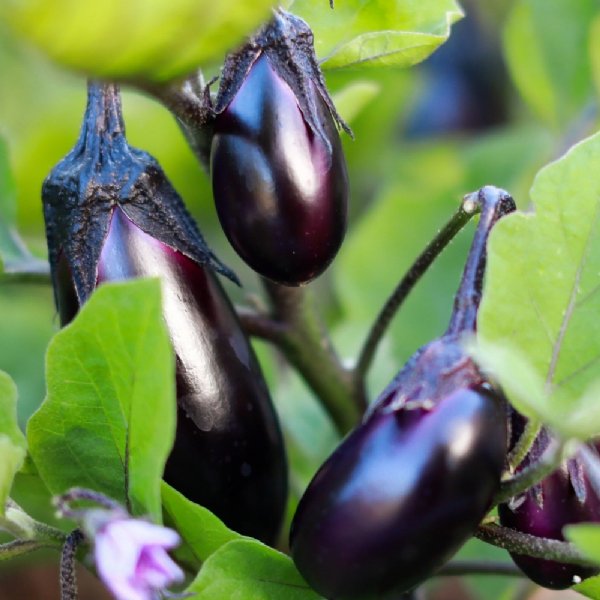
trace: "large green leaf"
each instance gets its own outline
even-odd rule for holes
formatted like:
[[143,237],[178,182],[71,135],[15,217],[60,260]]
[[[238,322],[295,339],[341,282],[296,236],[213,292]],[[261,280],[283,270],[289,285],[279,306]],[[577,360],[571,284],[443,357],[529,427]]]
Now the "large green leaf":
[[592,91],[590,61],[587,42],[590,37],[590,24],[594,15],[600,11],[596,0],[553,0],[550,5],[547,0],[518,0],[506,24],[504,39],[505,54],[513,78],[522,95],[540,117],[553,125],[561,125],[574,116],[590,98]]
[[169,485],[163,482],[161,487],[163,508],[166,522],[177,530],[197,566],[205,560],[222,546],[233,540],[242,538],[242,536],[231,530],[217,517],[207,509],[189,500]]
[[29,39],[55,60],[64,65],[93,75],[114,78],[145,78],[153,80],[167,80],[187,73],[204,63],[222,61],[225,53],[235,47],[243,38],[268,18],[272,0],[130,0],[106,0],[99,2],[92,0],[5,0],[0,12],[21,35]]
[[22,465],[26,454],[26,446],[25,437],[18,427],[16,410],[17,390],[13,380],[5,373],[0,370],[0,516],[4,515],[6,501],[15,475]]
[[239,600],[310,600],[317,600],[321,597],[309,587],[298,572],[290,558],[255,540],[236,540],[224,545],[207,560],[196,579],[190,586],[187,591],[191,593],[190,599],[205,600],[232,598]]
[[148,514],[158,521],[161,517],[160,483],[165,462],[173,442],[175,426],[175,389],[174,362],[167,332],[162,318],[159,282],[154,279],[100,286],[73,322],[56,335],[50,344],[47,356],[47,398],[30,420],[27,433],[31,454],[43,480],[53,493],[60,493],[72,486],[81,486],[102,492],[120,501],[129,503],[136,514]]
[[317,53],[325,68],[330,69],[351,66],[410,66],[425,59],[448,38],[451,24],[462,17],[462,12],[456,0],[341,0],[335,3],[335,10],[330,10],[326,2],[319,0],[296,0],[291,7],[292,11],[306,19],[314,33]]
[[596,171],[600,160],[600,134],[596,134],[572,148],[565,156],[540,171],[530,193],[536,212],[510,214],[498,224],[490,239],[487,279],[479,319],[479,332],[483,342],[477,352],[506,389],[511,399],[525,414],[542,418],[567,435],[585,438],[600,432],[600,415],[597,398],[600,381],[600,232],[600,179],[589,175]]

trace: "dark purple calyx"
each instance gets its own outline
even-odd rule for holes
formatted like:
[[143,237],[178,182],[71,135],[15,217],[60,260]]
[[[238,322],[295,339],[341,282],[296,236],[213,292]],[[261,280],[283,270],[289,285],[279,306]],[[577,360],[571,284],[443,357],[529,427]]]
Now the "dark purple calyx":
[[214,111],[217,116],[224,111],[237,94],[250,70],[260,55],[266,56],[275,73],[287,84],[295,97],[306,122],[314,134],[320,137],[325,145],[330,144],[330,132],[322,127],[323,111],[317,104],[318,97],[324,103],[331,117],[337,126],[352,135],[351,130],[339,115],[329,94],[315,53],[313,33],[307,23],[300,18],[282,9],[277,9],[272,20],[254,36],[238,51],[229,55],[224,65]]
[[461,346],[463,336],[474,332],[485,266],[487,237],[495,222],[506,213],[514,210],[514,202],[507,193],[495,188],[484,188],[471,197],[481,208],[482,214],[456,300],[447,334],[419,349],[375,402],[359,426],[353,430],[319,470],[300,501],[292,526],[290,544],[293,558],[302,575],[321,595],[338,600],[392,600],[427,578],[446,562],[471,535],[489,509],[500,484],[507,444],[505,401],[500,391],[493,388]]
[[[589,482],[581,455],[577,454],[563,463],[560,468],[520,495],[512,498],[510,502],[497,506],[501,525],[538,537],[564,541],[563,528],[568,525],[584,522],[600,522],[600,500]],[[537,584],[550,589],[566,589],[598,573],[598,569],[542,559],[511,553],[513,560],[524,573]],[[550,444],[551,438],[547,431],[543,428],[529,452],[517,469],[518,472],[538,462]],[[511,435],[514,446],[527,420],[513,410],[511,421],[513,431]],[[598,451],[595,445],[589,444],[590,449],[595,453]]]
[[88,100],[79,140],[73,150],[57,164],[43,183],[42,196],[51,271],[56,286],[58,259],[62,256],[72,277],[79,302],[84,302],[96,286],[97,268],[103,241],[106,236],[113,209],[117,206],[142,230],[197,262],[237,282],[235,275],[217,259],[209,249],[181,200],[155,159],[143,151],[130,147],[126,141],[119,94],[116,85],[90,82],[88,86]]

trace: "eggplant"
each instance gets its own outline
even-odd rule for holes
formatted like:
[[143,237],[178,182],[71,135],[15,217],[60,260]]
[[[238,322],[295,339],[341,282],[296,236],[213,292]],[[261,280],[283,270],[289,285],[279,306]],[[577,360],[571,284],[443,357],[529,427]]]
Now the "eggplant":
[[[600,522],[600,500],[589,482],[585,465],[578,452],[543,480],[509,502],[497,506],[501,525],[538,537],[564,541],[562,531],[565,526],[583,522]],[[593,567],[564,563],[511,553],[512,559],[528,578],[543,587],[554,589],[566,589],[587,578],[598,574],[600,570]],[[529,452],[517,469],[518,472],[538,461],[550,443],[550,438],[546,429],[542,429]],[[513,432],[522,432],[526,418],[514,412],[512,416]],[[595,454],[598,450],[593,444],[588,445]],[[514,443],[518,436],[513,434]]]
[[43,196],[51,270],[61,324],[68,323],[99,284],[141,277],[158,277],[162,280],[163,314],[176,357],[177,421],[176,442],[165,467],[164,479],[189,499],[210,509],[232,529],[273,544],[281,525],[287,497],[287,466],[280,426],[256,357],[215,272],[236,277],[212,255],[180,198],[156,162],[150,155],[128,146],[124,134],[119,93],[115,85],[88,84],[88,102],[81,136],[74,150],[54,168],[44,183]]
[[482,207],[482,215],[456,299],[447,333],[418,350],[371,407],[360,424],[341,443],[316,474],[301,499],[292,523],[290,546],[296,566],[309,583],[323,596],[337,600],[392,600],[426,579],[447,561],[471,535],[488,510],[499,487],[507,449],[506,402],[500,390],[494,388],[463,349],[464,336],[474,333],[485,265],[487,236],[496,220],[516,207],[507,192],[487,187],[473,197]]
[[260,275],[284,285],[304,284],[321,274],[332,261],[340,247],[346,231],[348,196],[347,170],[336,123],[344,127],[328,94],[314,54],[312,33],[304,21],[280,9],[270,24],[238,52],[227,58],[217,100],[210,157],[212,186],[217,212],[225,234],[240,257]]

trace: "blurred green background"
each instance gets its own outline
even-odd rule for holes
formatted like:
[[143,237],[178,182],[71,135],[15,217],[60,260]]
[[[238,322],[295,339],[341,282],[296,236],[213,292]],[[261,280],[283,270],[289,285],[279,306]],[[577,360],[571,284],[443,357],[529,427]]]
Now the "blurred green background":
[[[537,170],[598,127],[597,105],[600,88],[600,9],[596,0],[492,0],[463,2],[466,18],[453,26],[451,39],[421,65],[408,69],[374,67],[327,71],[326,80],[354,131],[355,139],[343,136],[351,183],[351,221],[346,241],[329,271],[311,286],[340,354],[348,361],[354,360],[374,316],[411,262],[451,214],[463,195],[489,183],[510,190],[520,208],[528,207],[528,191]],[[39,188],[50,169],[71,149],[78,135],[85,102],[85,78],[54,64],[0,19],[0,136],[5,140],[15,184],[18,229],[35,255],[46,255]],[[242,291],[225,282],[237,303],[244,303],[246,294],[262,294],[259,282],[231,250],[218,224],[208,178],[189,149],[173,117],[156,102],[123,85],[124,114],[130,143],[154,154],[182,196],[214,251],[239,274],[245,286]],[[22,426],[44,396],[44,351],[58,325],[50,287],[43,285],[18,285],[0,282],[0,368],[14,377],[20,392],[19,417]],[[373,400],[417,347],[444,331],[473,229],[471,223],[440,258],[407,301],[381,347],[369,378],[369,395]],[[262,342],[256,344],[287,434],[292,462],[292,487],[296,498],[336,441],[336,435],[322,410],[295,373],[286,368],[279,354]],[[540,593],[518,581],[479,577],[460,584],[434,583],[429,593],[431,598],[525,598]],[[503,553],[483,544],[469,543],[463,552],[465,556],[507,559]],[[26,505],[41,504],[27,477],[22,475],[15,494]]]

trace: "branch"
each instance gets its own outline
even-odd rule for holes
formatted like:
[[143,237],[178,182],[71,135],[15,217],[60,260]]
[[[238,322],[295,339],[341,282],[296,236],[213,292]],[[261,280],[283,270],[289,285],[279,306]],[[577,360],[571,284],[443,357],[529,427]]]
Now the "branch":
[[354,372],[342,364],[316,311],[311,294],[306,288],[295,288],[279,285],[263,278],[263,285],[269,298],[272,309],[272,317],[263,317],[247,313],[242,315],[242,321],[251,333],[253,331],[261,337],[275,343],[284,354],[289,363],[297,369],[329,414],[340,434],[345,434],[357,424],[367,404],[362,379],[356,377]]
[[0,264],[0,283],[35,284],[50,285],[51,283],[49,266],[47,262],[33,257],[15,261],[6,261],[2,269]]
[[236,311],[240,320],[242,327],[247,334],[254,337],[268,341],[276,345],[282,344],[287,330],[285,325],[273,319],[266,315],[245,306],[236,306]]
[[467,195],[457,211],[417,258],[385,303],[377,317],[364,343],[356,365],[356,376],[360,379],[364,378],[371,365],[378,347],[392,319],[413,288],[434,261],[449,243],[477,211],[479,207]]
[[480,525],[475,533],[475,537],[489,544],[505,549],[512,553],[563,563],[590,566],[597,566],[597,564],[589,560],[580,553],[572,543],[546,538],[542,538],[519,532],[515,530],[497,525],[487,524]]
[[514,447],[509,454],[507,458],[510,469],[513,473],[525,458],[531,449],[535,440],[542,429],[541,423],[533,420],[527,420],[524,430]]
[[14,540],[4,544],[0,544],[0,561],[11,559],[20,556],[39,550],[49,548],[58,548],[54,545],[32,540]]
[[525,468],[506,481],[502,483],[500,491],[494,500],[494,504],[498,504],[503,503],[520,494],[528,489],[555,471],[560,465],[564,459],[564,443],[560,442],[556,440],[552,440],[539,459],[539,460]]
[[76,553],[79,546],[83,541],[84,537],[82,533],[79,529],[74,529],[68,536],[62,549],[60,568],[60,580],[61,600],[78,600],[78,592],[76,574]]

